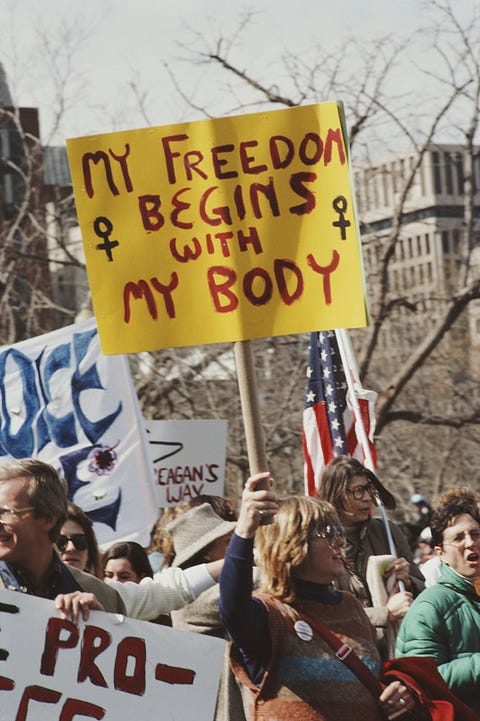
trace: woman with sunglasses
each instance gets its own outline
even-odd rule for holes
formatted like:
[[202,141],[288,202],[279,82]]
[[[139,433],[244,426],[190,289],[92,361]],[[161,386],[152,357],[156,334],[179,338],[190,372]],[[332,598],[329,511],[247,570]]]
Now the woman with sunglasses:
[[[350,594],[334,590],[332,582],[343,573],[344,530],[333,506],[316,498],[295,495],[279,501],[272,490],[256,490],[257,482],[270,479],[267,472],[249,478],[244,491],[238,522],[228,549],[220,581],[220,614],[232,641],[231,664],[241,686],[248,721],[280,721],[290,719],[305,721],[343,721],[354,717],[356,721],[380,721],[383,711],[390,719],[415,709],[416,702],[412,693],[397,680],[383,688],[379,701],[372,695],[354,673],[342,662],[316,628],[321,623],[352,649],[378,678],[380,662],[374,631],[360,603]],[[256,560],[261,572],[260,592],[252,594],[252,574],[255,539]]]
[[[379,566],[375,574],[375,557],[391,556],[385,527],[382,519],[372,515],[378,498],[386,509],[393,510],[396,506],[396,501],[379,480],[376,475],[355,459],[347,456],[337,456],[325,467],[319,481],[318,495],[336,508],[346,532],[345,559],[345,571],[336,581],[337,588],[350,591],[361,601],[371,622],[377,630],[377,637],[380,651],[384,659],[393,657],[396,634],[400,623],[417,595],[424,589],[424,577],[416,564],[407,541],[400,528],[394,523],[389,524],[397,555],[395,559]],[[377,605],[376,599],[386,595],[386,587],[390,592],[384,606]],[[370,559],[370,586],[367,582],[367,569]],[[405,590],[399,590],[398,581],[403,583]]]
[[67,565],[89,573],[103,580],[103,570],[101,562],[101,556],[91,520],[79,506],[72,502],[68,502],[67,513],[67,519],[62,526],[56,545],[62,561]]

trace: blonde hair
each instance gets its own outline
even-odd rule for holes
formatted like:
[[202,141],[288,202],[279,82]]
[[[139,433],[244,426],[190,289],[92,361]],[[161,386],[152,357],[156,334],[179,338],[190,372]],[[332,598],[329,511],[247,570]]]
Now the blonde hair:
[[339,523],[338,514],[331,504],[318,498],[305,496],[291,496],[280,500],[278,513],[276,514],[274,523],[260,527],[256,534],[256,556],[257,564],[262,571],[260,590],[287,603],[292,603],[296,599],[295,578],[296,572],[306,559],[309,551],[309,543],[315,531],[328,525]]

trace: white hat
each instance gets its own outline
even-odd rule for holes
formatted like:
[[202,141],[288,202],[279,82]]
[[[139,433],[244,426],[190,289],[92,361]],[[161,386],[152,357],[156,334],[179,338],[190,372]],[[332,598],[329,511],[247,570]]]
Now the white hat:
[[175,556],[172,566],[181,566],[203,549],[216,540],[232,532],[236,525],[236,521],[226,521],[216,514],[209,503],[204,503],[180,515],[167,525],[166,529],[172,537],[175,551]]

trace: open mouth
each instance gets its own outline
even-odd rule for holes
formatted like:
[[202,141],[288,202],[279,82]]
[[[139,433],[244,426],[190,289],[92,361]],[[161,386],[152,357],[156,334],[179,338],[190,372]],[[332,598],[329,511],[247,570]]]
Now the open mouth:
[[479,554],[472,552],[467,555],[466,559],[468,563],[478,563],[479,559]]

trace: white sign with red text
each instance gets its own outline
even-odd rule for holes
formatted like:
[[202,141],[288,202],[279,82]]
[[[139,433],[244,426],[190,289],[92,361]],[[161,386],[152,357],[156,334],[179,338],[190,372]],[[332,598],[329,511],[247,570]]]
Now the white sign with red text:
[[102,719],[106,721],[209,721],[213,718],[225,645],[224,641],[213,637],[174,630],[167,627],[98,611],[92,612],[87,623],[80,621],[78,625],[59,617],[52,602],[17,592],[0,590],[0,721],[76,721],[80,719]]
[[157,503],[160,508],[172,506],[203,494],[223,496],[224,488],[227,428],[227,420],[184,420],[178,421],[146,420],[145,424],[153,461]]

